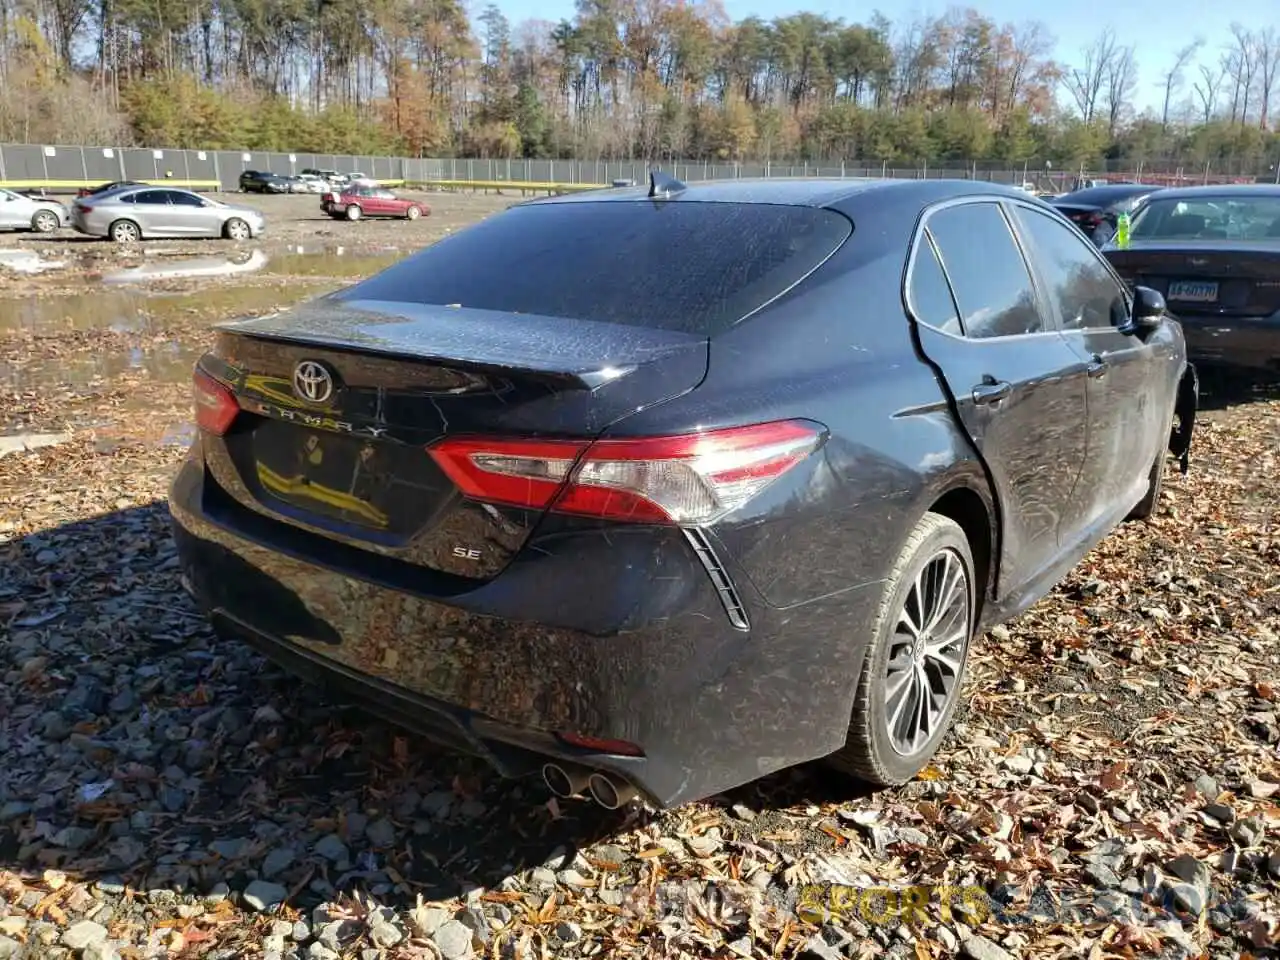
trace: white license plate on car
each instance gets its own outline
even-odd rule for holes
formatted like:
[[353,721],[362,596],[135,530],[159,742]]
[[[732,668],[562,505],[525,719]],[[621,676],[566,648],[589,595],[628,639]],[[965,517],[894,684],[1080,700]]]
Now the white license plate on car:
[[1169,284],[1167,299],[1174,300],[1197,302],[1213,302],[1217,300],[1218,292],[1218,282],[1188,281],[1176,281]]

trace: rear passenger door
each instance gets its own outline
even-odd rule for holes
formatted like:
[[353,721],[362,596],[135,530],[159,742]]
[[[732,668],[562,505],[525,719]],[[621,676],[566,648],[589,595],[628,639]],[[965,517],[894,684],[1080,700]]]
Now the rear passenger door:
[[1000,591],[1003,596],[1018,592],[1054,565],[1062,538],[1063,506],[1070,502],[1086,454],[1087,416],[1084,365],[1060,335],[1030,273],[1008,219],[997,200],[967,199],[927,210],[914,243],[908,279],[908,305],[916,321],[923,353],[937,367],[954,401],[956,413],[991,474],[1001,515]]
[[1067,342],[1087,365],[1090,426],[1089,446],[1078,492],[1071,506],[1080,537],[1088,536],[1095,528],[1112,524],[1141,498],[1151,464],[1157,455],[1164,456],[1173,401],[1166,394],[1171,365],[1176,362],[1172,334],[1167,325],[1146,338],[1121,333],[1131,314],[1131,299],[1127,288],[1093,246],[1081,240],[1074,230],[1057,218],[1023,203],[1010,203],[1010,208],[1039,275]]

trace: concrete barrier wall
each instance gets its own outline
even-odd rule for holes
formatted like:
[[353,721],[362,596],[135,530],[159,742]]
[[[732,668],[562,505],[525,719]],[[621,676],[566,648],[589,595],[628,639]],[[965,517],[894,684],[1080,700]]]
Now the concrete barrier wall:
[[[238,191],[238,178],[244,170],[266,170],[280,174],[298,173],[307,168],[334,169],[343,172],[361,172],[383,181],[421,182],[436,180],[467,181],[508,181],[578,184],[608,184],[616,180],[645,181],[650,165],[643,160],[615,162],[580,160],[433,159],[247,151],[160,150],[70,145],[0,145],[0,183],[22,188],[68,190],[114,180],[167,180],[203,190]],[[689,181],[743,177],[795,176],[900,177],[969,177],[971,169],[924,169],[853,165],[717,164],[698,162],[664,162],[656,165],[678,178]],[[1023,170],[977,171],[980,179],[1021,184]]]

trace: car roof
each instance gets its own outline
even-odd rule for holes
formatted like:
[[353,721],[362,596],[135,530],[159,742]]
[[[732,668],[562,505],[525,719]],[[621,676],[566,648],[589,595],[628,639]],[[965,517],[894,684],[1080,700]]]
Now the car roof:
[[1221,184],[1219,185],[1203,185],[1188,187],[1167,188],[1160,191],[1158,200],[1197,200],[1268,197],[1280,198],[1280,184]]
[[[848,178],[795,177],[791,178],[741,178],[689,182],[684,189],[663,198],[664,202],[715,202],[789,205],[794,206],[829,207],[854,198],[873,201],[880,199],[891,203],[913,202],[928,203],[967,196],[984,196],[1028,199],[1029,195],[1020,188],[985,181],[934,179]],[[590,190],[524,201],[521,206],[590,202],[621,202],[641,200],[648,196],[648,181],[641,186]]]
[[194,191],[179,187],[162,184],[136,183],[128,186],[123,186],[103,192],[100,196],[118,197],[130,194],[139,193],[151,190],[158,190],[200,196]]

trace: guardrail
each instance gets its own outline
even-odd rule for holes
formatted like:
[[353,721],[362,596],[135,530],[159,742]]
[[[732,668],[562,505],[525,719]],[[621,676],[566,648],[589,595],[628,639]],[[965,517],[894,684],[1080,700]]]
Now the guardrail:
[[[19,179],[17,180],[0,180],[0,187],[16,190],[43,190],[49,192],[63,192],[96,187],[105,182],[100,180],[61,180]],[[220,182],[216,180],[192,180],[168,178],[159,179],[141,179],[136,182],[159,186],[165,186],[196,190],[203,189],[217,190],[220,186]]]
[[501,191],[506,190],[519,190],[522,195],[530,193],[546,193],[551,194],[586,191],[607,188],[607,184],[505,180],[454,180],[432,179],[433,180],[410,181],[411,185],[428,189]]
[[[534,193],[558,194],[609,188],[610,184],[507,180],[474,180],[452,179],[407,180],[396,178],[386,179],[378,178],[377,182],[386,188],[405,187],[430,190],[518,191],[523,195]],[[104,181],[80,179],[50,180],[35,179],[0,180],[0,187],[16,190],[38,190],[53,193],[74,192],[82,188],[95,188]],[[143,178],[136,182],[162,187],[170,187],[209,192],[223,192],[220,181],[211,179]],[[278,195],[271,191],[262,191],[269,194]]]
[[[105,181],[80,179],[54,180],[32,179],[19,179],[15,180],[0,180],[0,187],[15,190],[38,190],[51,193],[75,192],[82,188],[94,188],[99,186]],[[223,191],[221,182],[215,179],[143,178],[134,182],[162,187],[171,187],[206,192],[237,192],[236,190]],[[378,184],[387,187],[405,186],[406,181],[402,179],[379,179]]]

